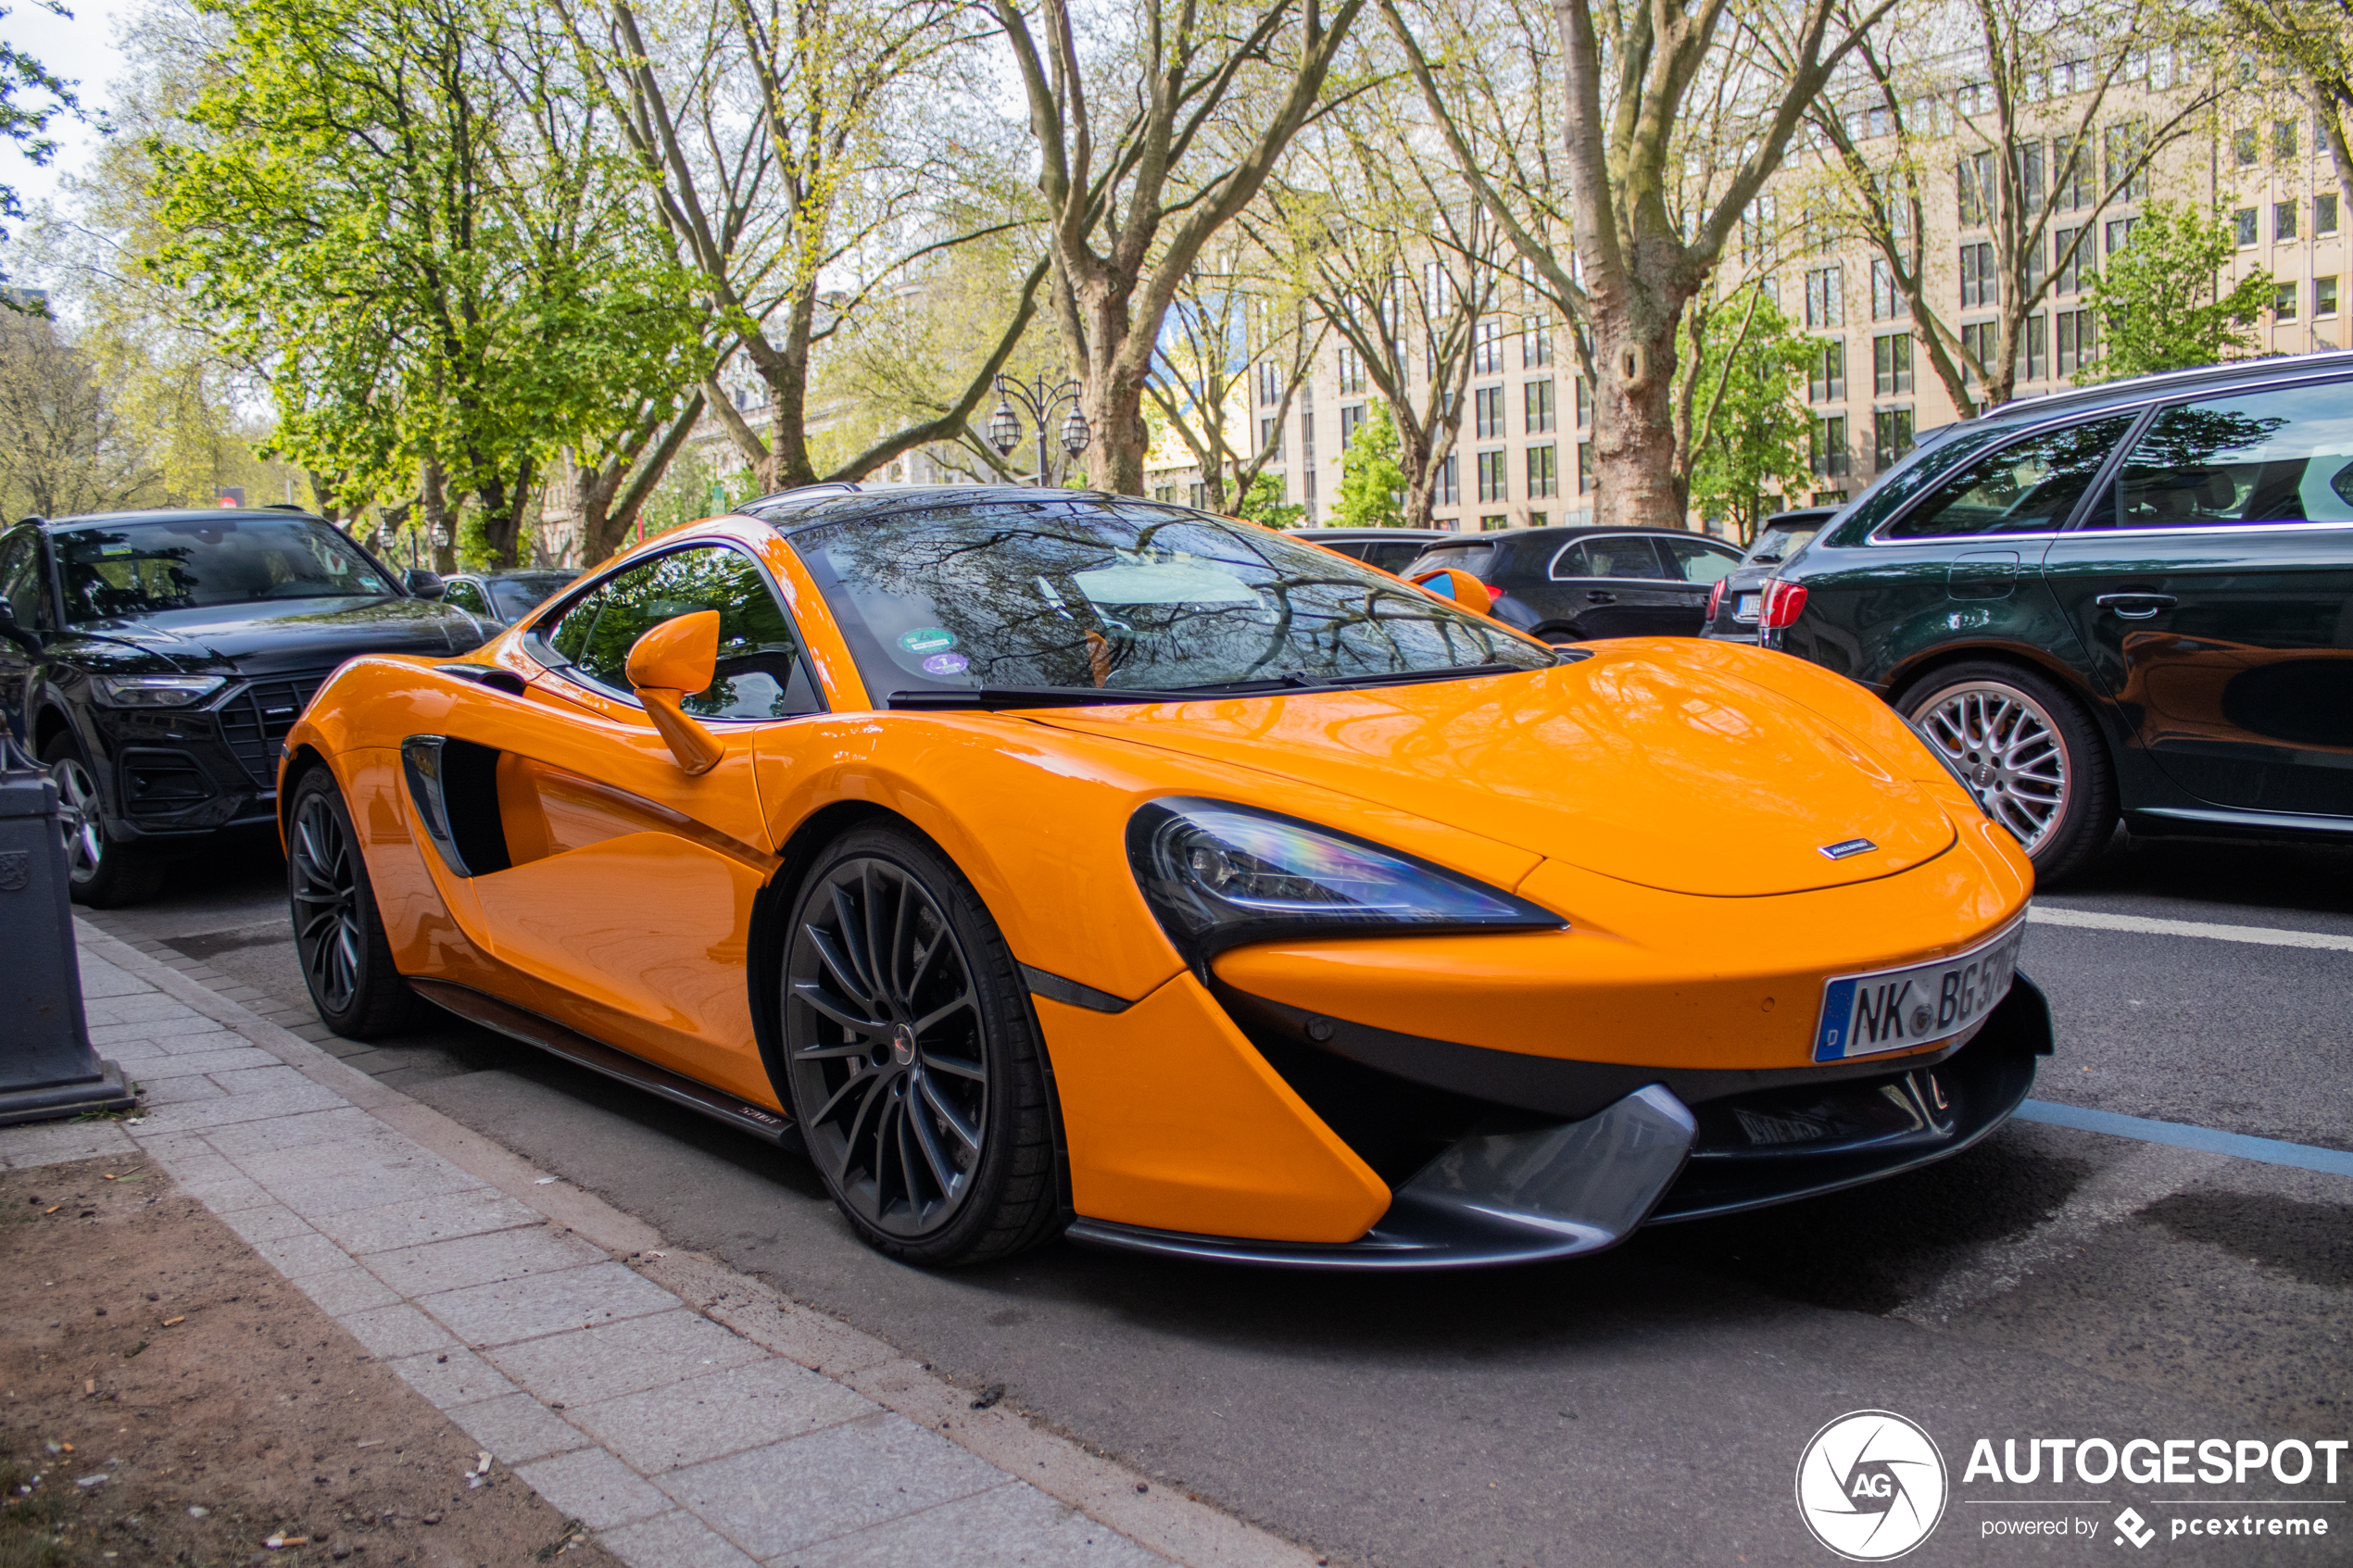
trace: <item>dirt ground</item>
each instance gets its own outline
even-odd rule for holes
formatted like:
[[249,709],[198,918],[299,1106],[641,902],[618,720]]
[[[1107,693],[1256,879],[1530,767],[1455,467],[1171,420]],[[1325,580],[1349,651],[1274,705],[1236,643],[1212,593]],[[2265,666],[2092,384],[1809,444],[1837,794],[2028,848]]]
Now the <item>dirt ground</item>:
[[0,1568],[44,1568],[103,1563],[211,1565],[345,1562],[358,1567],[476,1568],[560,1561],[567,1568],[618,1568],[619,1562],[497,1462],[472,1486],[477,1446],[194,1200],[174,1193],[161,1172],[135,1160],[85,1162],[0,1173]]

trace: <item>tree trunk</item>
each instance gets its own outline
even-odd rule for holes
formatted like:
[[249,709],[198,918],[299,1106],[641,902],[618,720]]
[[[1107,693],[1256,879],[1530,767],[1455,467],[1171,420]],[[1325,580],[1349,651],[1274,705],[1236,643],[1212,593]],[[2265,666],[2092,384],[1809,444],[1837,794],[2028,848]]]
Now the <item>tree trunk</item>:
[[1674,389],[1680,321],[1693,288],[1671,284],[1628,287],[1626,299],[1604,306],[1598,288],[1591,319],[1597,376],[1592,445],[1596,484],[1593,522],[1598,526],[1684,528],[1688,518],[1689,475],[1679,470]]
[[420,508],[433,560],[433,570],[445,575],[456,571],[455,520],[447,504],[442,466],[437,460],[429,459],[423,464]]

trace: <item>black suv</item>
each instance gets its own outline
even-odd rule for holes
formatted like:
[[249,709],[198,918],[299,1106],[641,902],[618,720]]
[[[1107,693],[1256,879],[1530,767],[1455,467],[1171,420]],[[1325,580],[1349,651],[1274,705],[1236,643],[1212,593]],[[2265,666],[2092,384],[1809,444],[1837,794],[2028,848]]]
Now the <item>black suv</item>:
[[2353,839],[2353,354],[2337,353],[2145,378],[2021,404],[1941,431],[1845,509],[1768,583],[1762,614],[1767,642],[1873,686],[1916,724],[2029,849],[2045,881],[2081,867],[2110,836],[2120,812],[2135,832]]
[[576,580],[580,573],[570,570],[528,570],[508,572],[462,572],[445,577],[444,602],[464,610],[490,627],[500,628],[513,623]]
[[26,520],[0,534],[0,716],[47,764],[64,799],[72,897],[96,907],[132,902],[155,891],[168,855],[220,830],[272,823],[279,745],[311,695],[339,663],[363,651],[456,655],[480,644],[487,629],[462,611],[434,602],[441,581],[429,571],[396,575],[328,523],[286,510],[222,508]]
[[1698,635],[1713,585],[1738,566],[1742,553],[1719,540],[1679,530],[1546,527],[1465,535],[1443,535],[1399,572],[1408,578],[1441,567],[1465,571],[1487,584],[1497,619],[1555,644],[1631,635]]

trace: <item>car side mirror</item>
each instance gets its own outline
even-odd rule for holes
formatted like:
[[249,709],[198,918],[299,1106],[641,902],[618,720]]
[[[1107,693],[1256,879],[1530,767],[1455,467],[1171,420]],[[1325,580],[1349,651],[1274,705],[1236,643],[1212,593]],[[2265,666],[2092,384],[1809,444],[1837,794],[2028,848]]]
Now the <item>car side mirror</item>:
[[411,568],[403,574],[403,584],[413,596],[425,599],[440,599],[446,591],[446,582],[439,574],[428,570]]
[[12,603],[0,597],[0,638],[15,644],[25,650],[29,657],[38,658],[43,651],[43,644],[35,633],[21,627],[15,619]]
[[682,709],[683,696],[706,690],[715,680],[721,616],[711,608],[674,618],[646,631],[632,646],[626,661],[626,675],[635,694],[681,767],[688,775],[700,775],[714,767],[724,754],[724,744]]
[[1461,608],[1478,614],[1492,616],[1494,598],[1487,584],[1472,574],[1458,569],[1437,569],[1416,575],[1411,581],[1437,597],[1450,600]]

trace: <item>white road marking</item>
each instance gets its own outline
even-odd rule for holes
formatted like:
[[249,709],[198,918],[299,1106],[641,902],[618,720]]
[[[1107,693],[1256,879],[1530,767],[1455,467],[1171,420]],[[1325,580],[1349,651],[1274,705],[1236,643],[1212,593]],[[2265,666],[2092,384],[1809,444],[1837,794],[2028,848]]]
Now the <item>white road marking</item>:
[[2353,952],[2353,935],[2264,927],[2173,920],[2034,905],[2028,917],[2034,923],[2158,935],[2180,936],[2298,948]]

